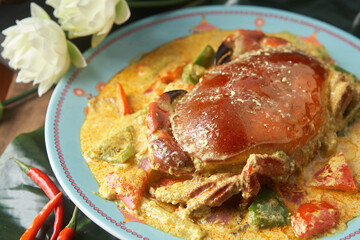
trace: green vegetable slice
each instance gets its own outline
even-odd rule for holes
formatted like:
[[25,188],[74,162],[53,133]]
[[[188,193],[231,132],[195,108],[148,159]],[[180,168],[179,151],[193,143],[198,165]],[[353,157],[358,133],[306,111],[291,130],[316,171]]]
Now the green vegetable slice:
[[182,78],[185,83],[197,84],[202,76],[203,76],[206,70],[205,68],[199,65],[193,64],[189,64],[185,66],[182,73]]
[[185,66],[182,73],[182,80],[187,83],[196,84],[198,83],[200,79],[204,74],[207,68],[208,68],[212,65],[215,54],[215,52],[213,48],[209,45],[207,45],[198,56],[195,60],[195,61]]
[[205,68],[209,68],[212,65],[215,54],[215,52],[213,48],[209,45],[207,45],[200,54],[195,60],[193,63],[194,64],[201,66]]
[[134,140],[133,134],[134,130],[132,126],[127,126],[129,127],[124,128],[105,139],[86,152],[86,156],[92,159],[107,161],[115,163],[123,163],[130,159],[135,153],[135,149],[133,144]]
[[252,224],[258,228],[265,228],[272,227],[281,226],[289,224],[289,214],[287,209],[281,201],[273,190],[269,188],[262,188],[254,202],[250,205],[249,210],[249,218]]

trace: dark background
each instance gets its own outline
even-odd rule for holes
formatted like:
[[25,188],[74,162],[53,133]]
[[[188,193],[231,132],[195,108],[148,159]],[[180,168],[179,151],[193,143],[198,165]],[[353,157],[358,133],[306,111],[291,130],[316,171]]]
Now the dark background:
[[[188,0],[180,1],[182,4],[176,4],[180,0],[160,0],[154,1],[145,0],[141,1],[133,0],[128,0],[131,11],[131,18],[124,24],[128,24],[139,19],[159,13],[186,7],[202,5],[231,5],[236,4],[262,6],[281,9],[302,14],[308,16],[324,21],[338,27],[359,37],[360,35],[360,0],[261,0]],[[30,3],[34,2],[41,6],[52,16],[53,8],[45,4],[45,0],[38,0],[28,1],[20,0],[0,0],[0,32],[10,26],[14,25],[16,21],[30,16]],[[90,47],[90,37],[84,37],[71,40],[78,48],[83,51]],[[144,3],[150,5],[152,2],[154,6],[141,7]],[[114,25],[112,31],[117,30],[120,26]],[[2,41],[0,36],[0,43]]]

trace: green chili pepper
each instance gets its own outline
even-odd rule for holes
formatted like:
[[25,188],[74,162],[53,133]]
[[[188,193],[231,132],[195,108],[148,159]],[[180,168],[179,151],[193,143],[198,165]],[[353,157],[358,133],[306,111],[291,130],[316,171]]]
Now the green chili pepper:
[[209,45],[207,45],[200,54],[195,60],[193,63],[194,64],[201,66],[205,68],[209,68],[212,65],[215,54],[215,52],[213,48]]
[[289,214],[287,209],[281,201],[273,190],[269,188],[262,188],[254,202],[250,205],[249,210],[249,218],[252,224],[259,228],[265,228],[270,227],[281,226],[289,224]]
[[193,62],[185,66],[182,73],[182,80],[187,83],[195,84],[199,82],[199,80],[204,74],[207,68],[208,68],[212,65],[215,54],[215,52],[213,48],[209,45],[207,45]]

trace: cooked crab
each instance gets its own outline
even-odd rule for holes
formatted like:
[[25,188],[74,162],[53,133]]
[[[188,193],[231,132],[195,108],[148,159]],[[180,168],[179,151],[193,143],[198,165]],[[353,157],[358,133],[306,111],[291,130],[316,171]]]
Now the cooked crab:
[[[188,93],[182,90],[167,92],[149,105],[147,119],[150,163],[153,169],[170,175],[179,176],[193,175],[192,179],[180,182],[173,185],[160,187],[152,191],[153,196],[161,201],[183,206],[181,212],[188,216],[200,208],[218,206],[235,194],[241,194],[246,203],[256,196],[265,181],[285,181],[301,166],[308,162],[320,148],[327,148],[331,152],[332,137],[347,124],[359,107],[358,103],[359,93],[356,86],[346,75],[333,69],[322,61],[293,47],[285,40],[273,37],[266,37],[262,32],[242,30],[226,39],[215,56],[217,65],[205,73],[198,84]],[[212,169],[216,169],[217,174],[212,174]]]

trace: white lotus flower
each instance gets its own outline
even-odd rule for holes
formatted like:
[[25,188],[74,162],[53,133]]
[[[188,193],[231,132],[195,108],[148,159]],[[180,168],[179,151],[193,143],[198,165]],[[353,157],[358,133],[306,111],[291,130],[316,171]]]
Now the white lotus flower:
[[85,67],[86,63],[79,50],[71,42],[67,41],[64,32],[56,22],[52,21],[44,10],[33,2],[31,5],[31,17],[16,22],[16,25],[10,27],[1,32],[5,35],[5,39],[2,44],[3,48],[2,55],[5,59],[9,59],[9,66],[17,70],[20,70],[17,76],[16,82],[23,82],[27,83],[33,81],[33,84],[39,84],[38,92],[39,96],[49,90],[52,86],[58,82],[68,69],[71,63],[78,67]]
[[69,38],[82,37],[82,36],[93,35],[92,40],[92,47],[94,47],[100,43],[108,34],[112,27],[114,22],[117,24],[121,24],[127,20],[130,16],[130,11],[127,2],[124,0],[46,0],[46,3],[54,8],[54,15],[58,18],[62,28],[69,32]]

